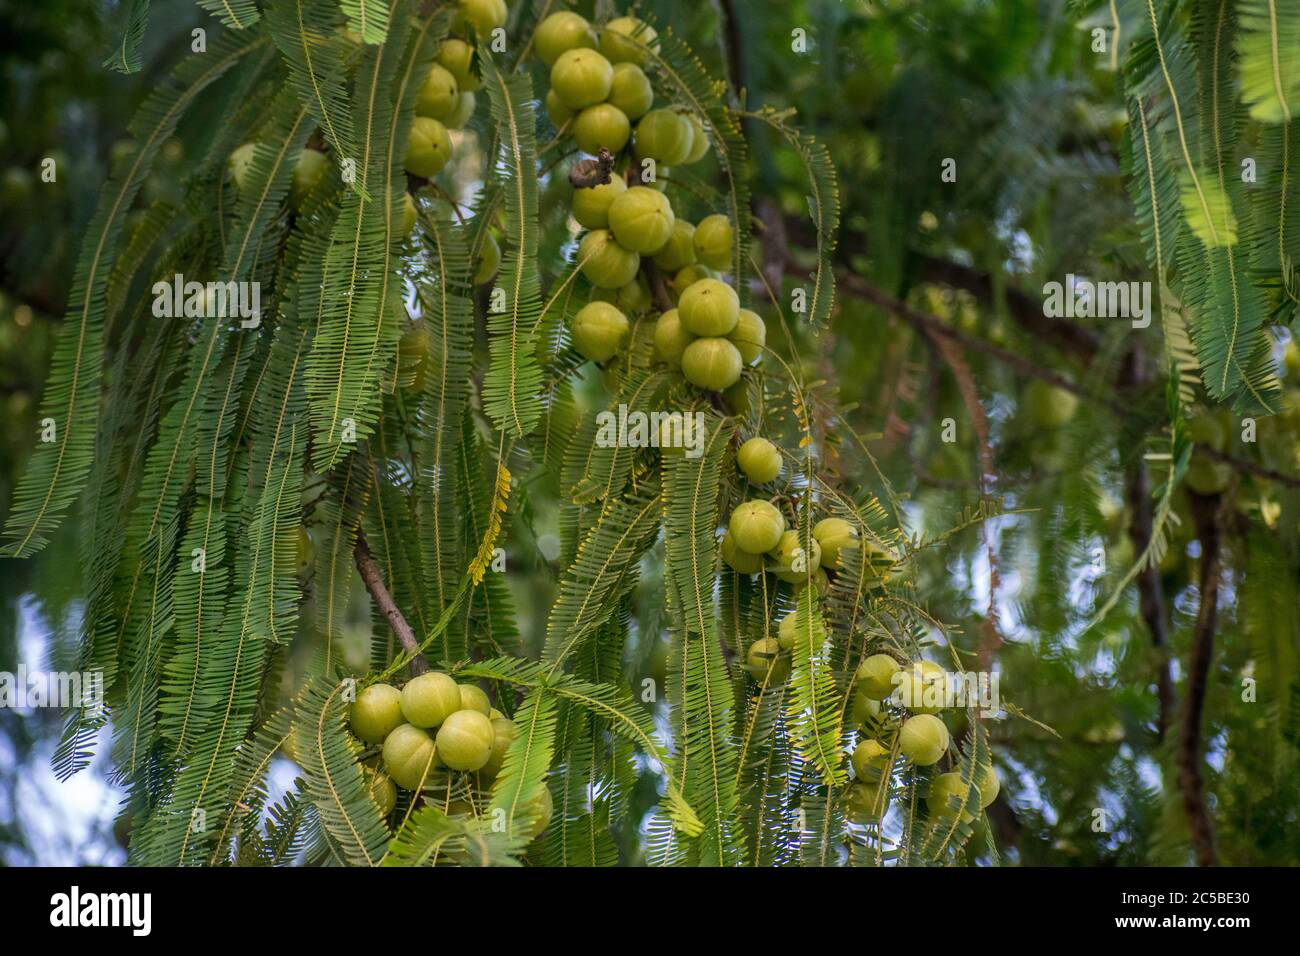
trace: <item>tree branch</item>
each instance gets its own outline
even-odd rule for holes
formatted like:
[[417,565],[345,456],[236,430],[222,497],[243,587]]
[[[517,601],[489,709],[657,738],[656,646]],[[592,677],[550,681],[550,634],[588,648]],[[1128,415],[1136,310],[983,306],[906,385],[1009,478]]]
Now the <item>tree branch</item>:
[[1198,865],[1211,866],[1217,863],[1211,820],[1205,803],[1201,773],[1201,726],[1216,627],[1218,594],[1221,567],[1219,511],[1222,501],[1220,495],[1202,496],[1188,490],[1188,496],[1202,552],[1200,559],[1200,604],[1194,628],[1188,666],[1187,685],[1177,752],[1178,781],[1187,818],[1192,845]]
[[358,528],[354,552],[355,564],[369,593],[385,617],[403,647],[412,658],[411,663],[412,672],[418,675],[427,672],[430,668],[427,660],[421,651],[413,631],[394,601],[383,581],[381,572],[370,551],[363,531]]

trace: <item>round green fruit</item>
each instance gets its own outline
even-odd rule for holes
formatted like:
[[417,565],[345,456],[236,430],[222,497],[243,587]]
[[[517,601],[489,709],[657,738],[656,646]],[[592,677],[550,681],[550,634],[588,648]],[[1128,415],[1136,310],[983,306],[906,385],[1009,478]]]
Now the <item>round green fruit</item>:
[[476,685],[468,684],[459,684],[460,704],[460,710],[476,710],[489,718],[492,709],[486,693]]
[[776,479],[781,472],[782,461],[779,449],[771,442],[761,437],[754,437],[743,443],[737,453],[737,464],[750,482],[756,484],[765,484]]
[[640,254],[651,255],[661,250],[671,235],[675,217],[669,201],[663,194],[644,186],[634,186],[615,196],[608,209],[609,226],[619,244],[624,248]]
[[552,89],[547,92],[544,102],[547,114],[554,126],[558,129],[562,127],[574,117],[574,110],[565,105],[556,92]]
[[791,650],[795,644],[797,614],[791,611],[779,622],[778,631],[778,643],[783,650]]
[[685,350],[696,338],[682,326],[678,310],[670,309],[660,315],[656,321],[653,335],[654,353],[657,360],[663,362],[676,369],[680,369],[682,356]]
[[390,777],[384,773],[367,769],[366,774],[367,787],[372,798],[378,806],[381,816],[387,817],[392,811],[396,805],[397,793],[396,786]]
[[888,808],[888,793],[887,786],[860,780],[852,783],[846,788],[846,814],[852,822],[860,824],[876,822],[882,819]]
[[609,21],[600,32],[600,49],[612,63],[628,62],[643,65],[650,58],[650,51],[658,52],[659,46],[655,29],[637,18],[628,16],[623,16]]
[[1075,414],[1079,401],[1077,396],[1068,391],[1051,385],[1041,380],[1035,379],[1026,388],[1023,400],[1031,423],[1039,428],[1054,429],[1062,427],[1070,422]]
[[551,87],[564,105],[575,111],[606,101],[611,89],[614,69],[606,58],[594,50],[583,48],[566,50],[556,60],[551,69]]
[[681,295],[678,306],[683,324],[689,332],[701,336],[726,336],[736,328],[739,320],[739,299],[735,290],[721,280],[708,278],[692,283]]
[[684,376],[692,385],[711,391],[721,391],[735,384],[740,378],[743,365],[740,354],[734,345],[724,338],[704,337],[691,342],[682,353],[681,369]]
[[878,728],[881,709],[881,702],[866,695],[865,696],[860,687],[853,693],[852,704],[852,714],[853,722],[868,732],[875,732]]
[[737,546],[731,533],[728,529],[724,534],[719,545],[722,558],[727,565],[740,574],[751,575],[762,572],[764,565],[764,557],[760,554],[751,554],[744,551]]
[[418,91],[415,106],[416,115],[431,118],[444,123],[453,115],[459,104],[459,90],[456,78],[450,71],[438,63],[434,63]]
[[813,527],[813,533],[822,547],[822,566],[834,570],[838,569],[841,551],[847,548],[858,548],[858,531],[848,520],[831,517],[820,521]]
[[449,675],[438,672],[429,672],[415,677],[405,685],[401,693],[401,712],[409,723],[418,728],[438,727],[453,713],[459,709],[461,701],[459,687]]
[[623,248],[608,229],[593,229],[583,238],[578,251],[578,261],[583,263],[581,273],[597,288],[616,289],[630,282],[635,278],[640,266],[640,255]]
[[971,787],[963,781],[960,772],[948,772],[936,776],[931,780],[927,804],[931,813],[940,819],[951,820],[960,813],[963,823],[974,819],[974,814],[965,809]]
[[227,165],[236,189],[242,193],[247,192],[251,178],[251,169],[255,153],[255,143],[245,143],[233,150],[228,159]]
[[552,818],[554,806],[553,799],[548,788],[544,784],[538,790],[536,795],[529,801],[524,810],[527,821],[527,834],[534,839],[545,831]]
[[995,768],[988,764],[984,769],[979,778],[979,805],[981,809],[985,809],[995,801],[1000,791],[1000,779]]
[[769,553],[772,562],[768,567],[779,579],[791,583],[805,581],[810,575],[814,575],[820,566],[821,549],[815,538],[810,538],[810,548],[806,551],[798,530],[784,531],[777,545]]
[[648,285],[640,275],[637,279],[615,290],[603,289],[594,289],[588,301],[601,301],[614,305],[626,314],[638,314],[649,309],[652,304]]
[[785,519],[779,510],[769,502],[760,500],[750,500],[734,508],[727,527],[737,546],[744,552],[754,555],[764,555],[779,544],[786,527]]
[[[824,569],[818,567],[813,573],[811,580],[819,599],[824,597],[830,592],[830,580]],[[796,596],[810,583],[808,579],[801,576],[798,580],[791,582]]]
[[946,704],[947,692],[947,673],[941,666],[929,661],[921,660],[913,664],[898,686],[898,702],[914,714],[935,714],[942,710]]
[[508,18],[508,10],[505,0],[459,0],[460,14],[469,25],[480,35],[487,35],[493,30],[505,26]]
[[289,204],[295,209],[299,209],[310,194],[326,177],[329,169],[329,161],[325,154],[316,150],[303,148],[300,152],[292,176],[289,192]]
[[879,781],[890,765],[890,750],[874,739],[869,738],[860,742],[853,751],[851,761],[857,779],[868,781]]
[[402,236],[409,236],[415,229],[418,218],[417,208],[413,198],[410,193],[403,193],[402,210],[402,215],[400,227]]
[[634,121],[642,117],[652,107],[654,96],[653,88],[648,78],[638,65],[628,62],[619,62],[614,65],[608,102],[622,111],[628,119]]
[[589,229],[606,229],[609,225],[609,209],[614,200],[627,191],[627,186],[623,179],[612,176],[609,182],[592,187],[575,189],[571,203],[571,212],[578,223]]
[[1200,495],[1207,496],[1220,494],[1226,490],[1230,483],[1233,471],[1232,466],[1227,463],[1214,460],[1202,455],[1194,454],[1185,475],[1185,482],[1188,488]]
[[583,357],[595,362],[605,362],[624,347],[630,333],[630,322],[620,310],[607,302],[590,302],[577,313],[572,322],[572,339],[574,347]]
[[498,714],[494,717],[490,717],[494,735],[489,759],[478,772],[482,777],[489,780],[493,779],[499,774],[510,745],[518,732],[514,722]]
[[307,574],[314,565],[315,550],[313,538],[306,526],[299,524],[296,554],[297,574],[302,577]]
[[947,728],[939,718],[928,714],[909,717],[903,724],[899,732],[899,745],[901,754],[918,766],[930,766],[937,762],[947,750],[949,743],[949,734]]
[[351,706],[350,723],[352,731],[359,739],[371,744],[381,743],[394,729],[403,723],[403,715],[401,705],[401,693],[394,687],[385,683],[376,683],[362,689]]
[[494,729],[491,721],[483,711],[465,709],[456,711],[449,715],[438,730],[436,738],[437,754],[442,763],[453,770],[470,772],[478,770],[486,764],[491,756],[494,737]]
[[442,43],[437,56],[437,63],[452,74],[461,93],[478,91],[482,86],[482,81],[473,71],[474,46],[459,38],[449,38]]
[[416,116],[413,121],[408,140],[404,164],[404,168],[412,175],[427,179],[434,178],[446,165],[452,157],[452,146],[448,130],[441,122],[428,117]]
[[761,358],[766,340],[766,327],[761,317],[751,310],[741,308],[739,312],[736,327],[727,336],[737,347],[741,354],[743,362],[748,365]]
[[475,109],[476,99],[473,92],[461,92],[458,97],[457,106],[450,117],[446,120],[445,125],[450,129],[462,129],[472,117]]
[[894,658],[886,654],[875,654],[864,659],[859,665],[855,674],[855,682],[860,693],[872,700],[883,701],[892,695],[895,689],[895,677],[902,669]]
[[790,662],[787,655],[782,654],[778,641],[772,638],[763,638],[754,642],[749,649],[746,660],[749,672],[759,684],[781,684],[788,678],[790,671]]
[[473,278],[474,285],[484,285],[497,274],[501,261],[501,248],[496,240],[489,231],[485,238]]
[[582,16],[571,11],[559,11],[548,16],[538,24],[533,38],[534,46],[540,59],[548,66],[552,66],[561,55],[570,50],[582,48],[591,49],[596,48],[596,36],[589,22]]
[[748,414],[752,406],[748,382],[742,380],[723,392],[723,397],[728,407],[738,416],[744,416]]
[[684,161],[691,149],[691,129],[688,121],[678,113],[667,109],[657,109],[647,112],[637,123],[634,143],[636,155],[639,159],[653,159],[657,166],[671,167]]
[[683,293],[697,282],[717,277],[716,273],[706,267],[696,263],[679,270],[675,275],[672,283],[674,291],[678,301]]
[[1218,417],[1213,415],[1199,415],[1187,421],[1188,435],[1194,443],[1208,447],[1218,452],[1223,452],[1228,442],[1228,429],[1224,422]]
[[731,267],[734,238],[734,231],[729,219],[723,214],[712,214],[697,223],[694,238],[695,249],[698,262],[710,268],[724,271]]
[[674,222],[672,231],[666,244],[654,256],[655,265],[665,272],[673,273],[695,263],[695,256],[693,244],[694,225],[677,217]]
[[710,147],[709,135],[698,116],[693,112],[685,115],[692,130],[692,147],[685,161],[689,165],[701,160],[707,153]]
[[595,154],[603,147],[614,153],[619,152],[630,138],[630,126],[627,116],[618,108],[608,103],[601,103],[583,109],[577,114],[572,130],[574,138],[580,150],[586,153]]
[[407,790],[416,790],[437,765],[434,759],[434,740],[425,731],[410,724],[402,724],[389,733],[383,744],[382,759],[385,770],[396,784]]

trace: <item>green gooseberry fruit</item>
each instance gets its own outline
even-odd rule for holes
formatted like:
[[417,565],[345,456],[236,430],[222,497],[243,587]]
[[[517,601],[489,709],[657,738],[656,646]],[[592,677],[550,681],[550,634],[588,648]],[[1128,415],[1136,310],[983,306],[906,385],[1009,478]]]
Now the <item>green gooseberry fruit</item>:
[[548,66],[552,66],[561,55],[570,50],[581,48],[592,49],[596,48],[596,35],[589,22],[579,14],[567,10],[550,14],[538,24],[533,39],[534,47],[540,59]]
[[788,678],[791,667],[788,655],[782,654],[778,641],[772,638],[763,638],[754,642],[749,648],[746,659],[749,672],[759,684],[781,684]]
[[739,352],[733,344],[724,338],[702,337],[690,343],[682,353],[681,370],[687,381],[696,386],[711,391],[721,391],[736,383],[740,378],[743,365]]
[[366,769],[367,785],[370,795],[379,808],[381,816],[385,817],[392,812],[396,804],[397,794],[396,786],[388,775],[374,770]]
[[954,818],[960,813],[963,822],[969,822],[975,815],[965,808],[971,786],[963,782],[961,772],[949,772],[936,775],[931,781],[927,802],[931,814],[941,819],[950,820]]
[[917,766],[930,766],[937,762],[947,750],[949,743],[949,733],[943,722],[937,717],[926,713],[908,718],[899,730],[899,744],[900,752]]
[[315,188],[325,179],[329,168],[329,161],[325,154],[317,150],[304,148],[300,152],[292,175],[289,193],[289,203],[294,209],[298,209]]
[[737,347],[741,354],[743,362],[748,365],[761,358],[766,340],[766,327],[761,317],[751,310],[741,308],[739,312],[736,326],[727,336]]
[[1036,427],[1046,429],[1056,429],[1064,426],[1074,417],[1079,401],[1077,396],[1066,390],[1052,385],[1036,378],[1026,388],[1023,400],[1030,422]]
[[784,531],[776,546],[768,553],[773,562],[768,567],[779,579],[791,583],[797,583],[815,574],[820,565],[821,549],[815,538],[810,538],[809,547],[806,551],[798,530]]
[[890,750],[874,739],[869,738],[861,741],[855,748],[850,759],[857,779],[869,781],[878,781],[889,767],[890,761]]
[[572,132],[579,149],[585,153],[596,154],[603,147],[617,154],[626,144],[630,136],[631,129],[628,117],[618,108],[608,103],[600,103],[580,110],[574,122]]
[[985,809],[995,801],[1000,791],[1000,779],[995,768],[990,765],[985,765],[979,777],[979,805],[981,809]]
[[461,92],[458,97],[457,106],[450,117],[444,122],[449,129],[462,129],[470,120],[473,116],[476,104],[475,94],[471,92]]
[[616,195],[608,208],[609,227],[618,243],[624,248],[640,254],[652,255],[662,249],[671,235],[675,217],[670,203],[662,193],[644,186],[634,186]]
[[473,278],[474,285],[481,285],[487,282],[496,275],[501,263],[501,248],[496,240],[489,231],[485,237]]
[[459,88],[455,77],[448,69],[435,62],[418,90],[415,105],[415,115],[428,117],[444,123],[452,116],[459,104]]
[[592,229],[583,239],[579,246],[578,261],[583,263],[581,273],[597,288],[616,289],[630,282],[635,278],[640,266],[640,256],[635,252],[626,249],[619,244],[608,229]]
[[776,479],[781,472],[782,462],[780,452],[773,443],[763,437],[753,437],[742,444],[737,453],[737,464],[750,482],[756,484],[765,484]]
[[733,535],[729,530],[724,533],[719,546],[722,558],[727,565],[740,574],[751,575],[761,572],[764,566],[764,557],[760,554],[756,555],[745,552],[736,545]]
[[731,267],[734,238],[734,231],[729,219],[724,214],[711,214],[697,223],[694,238],[695,249],[698,262],[712,269],[725,270]]
[[505,0],[459,0],[460,15],[480,35],[487,35],[494,29],[504,27],[508,18],[508,10]]
[[461,708],[460,688],[449,675],[439,672],[429,672],[415,677],[406,684],[401,693],[401,712],[409,723],[418,728],[438,727],[453,713]]
[[439,758],[445,765],[453,770],[469,772],[478,770],[487,763],[491,756],[495,730],[486,714],[477,710],[457,710],[447,717],[437,732],[436,745]]
[[470,684],[459,684],[460,702],[460,709],[478,711],[490,718],[491,706],[486,693],[476,685]]
[[456,81],[457,87],[462,93],[478,91],[482,86],[482,79],[473,72],[474,45],[458,38],[448,38],[441,44],[436,62],[452,74]]
[[947,672],[939,665],[929,661],[922,660],[914,663],[899,684],[897,702],[915,714],[936,714],[945,707],[947,694]]
[[688,121],[681,115],[671,110],[662,108],[649,111],[637,123],[634,143],[636,156],[641,159],[653,159],[658,166],[670,167],[682,163],[690,152],[691,144],[691,130]]
[[413,387],[421,378],[421,373],[430,349],[432,337],[427,324],[419,321],[404,332],[398,344],[398,367],[397,374],[400,384],[404,387]]
[[692,132],[692,147],[685,161],[686,165],[698,162],[708,153],[710,146],[709,135],[697,114],[690,112],[686,116]]
[[250,183],[251,169],[255,153],[255,143],[245,143],[233,150],[228,159],[227,165],[236,188],[240,193],[247,192]]
[[315,548],[313,538],[305,525],[299,525],[298,532],[296,560],[297,564],[297,575],[304,576],[314,565]]
[[429,117],[415,116],[411,126],[404,163],[404,167],[411,175],[427,179],[433,178],[446,166],[452,155],[452,145],[447,128],[440,122]]
[[742,380],[723,392],[723,397],[726,403],[738,417],[748,415],[752,405],[748,383]]
[[552,67],[550,76],[552,89],[564,105],[575,111],[603,102],[607,99],[612,85],[613,67],[606,58],[594,50],[583,48],[576,48],[565,51],[558,57]]
[[498,713],[495,717],[489,714],[494,734],[491,753],[487,762],[478,772],[484,780],[492,780],[499,774],[507,752],[517,733],[516,724]]
[[682,293],[678,306],[683,324],[687,330],[698,336],[725,336],[735,329],[739,319],[739,299],[737,293],[730,286],[718,279],[706,278],[693,283]]
[[541,835],[549,825],[553,814],[554,804],[552,796],[548,788],[543,785],[525,807],[525,813],[528,823],[527,832],[532,840]]
[[608,212],[610,206],[617,197],[627,191],[627,185],[621,177],[611,177],[609,182],[588,188],[579,188],[574,190],[571,206],[572,215],[579,224],[589,229],[606,229],[609,225]]
[[888,793],[887,784],[875,784],[859,779],[848,786],[845,793],[846,814],[852,822],[862,824],[876,822],[882,819],[888,808]]
[[[811,580],[819,599],[825,597],[830,591],[830,580],[824,569],[819,567],[813,572]],[[797,581],[792,582],[795,595],[799,594],[809,583],[807,578],[801,577]]]
[[630,322],[618,308],[606,302],[594,301],[584,306],[573,318],[571,333],[574,347],[583,357],[595,362],[605,362],[624,347],[630,333]]
[[426,731],[409,724],[402,724],[389,733],[383,744],[382,759],[385,770],[396,784],[407,790],[416,790],[437,765],[434,758],[434,741]]
[[488,715],[490,719],[495,720],[499,718],[503,718],[505,715],[500,711],[494,707],[489,710]]
[[845,548],[854,548],[858,546],[858,531],[848,520],[831,517],[819,521],[813,528],[814,536],[822,546],[822,566],[833,570],[838,569],[840,553]]
[[727,527],[737,546],[746,553],[761,556],[775,548],[780,541],[786,526],[784,517],[778,509],[769,502],[761,500],[750,500],[734,508]]
[[1190,419],[1187,423],[1188,435],[1194,443],[1206,446],[1218,452],[1223,452],[1227,444],[1228,438],[1228,428],[1216,415],[1201,415]]
[[649,79],[639,66],[630,62],[618,62],[613,67],[611,88],[608,98],[608,102],[622,111],[628,119],[634,121],[642,117],[652,107],[654,96],[653,89]]
[[547,93],[544,101],[547,114],[554,126],[558,129],[562,127],[574,117],[574,111],[562,102],[555,90],[551,89]]
[[877,727],[881,710],[881,702],[865,695],[859,687],[854,693],[852,700],[852,717],[854,722],[865,730],[870,730],[874,731]]
[[672,284],[678,302],[681,296],[688,289],[697,282],[712,278],[717,278],[717,274],[713,270],[696,263],[687,266],[677,272],[674,277]]
[[854,679],[860,693],[870,700],[884,701],[895,692],[895,675],[901,671],[901,667],[892,656],[885,654],[874,654],[864,659],[857,668]]
[[781,648],[788,651],[793,648],[796,637],[796,626],[797,616],[796,612],[789,612],[778,624],[778,642]]
[[1196,493],[1205,496],[1220,494],[1226,490],[1231,481],[1233,469],[1229,463],[1213,460],[1203,455],[1194,453],[1184,478],[1187,487]]
[[667,242],[654,256],[654,262],[657,267],[665,272],[674,273],[695,263],[695,254],[693,244],[694,225],[682,219],[675,218],[672,231]]
[[381,743],[393,730],[404,722],[401,704],[401,693],[394,687],[385,683],[375,683],[360,690],[350,708],[350,726],[353,733],[364,742],[372,744]]
[[655,358],[676,369],[680,369],[684,350],[698,338],[685,329],[680,320],[680,315],[678,309],[672,309],[660,315],[654,330]]
[[600,34],[600,48],[611,63],[629,62],[641,65],[649,59],[649,51],[659,52],[659,45],[655,29],[637,18],[628,16],[614,18],[605,25]]
[[613,305],[626,314],[638,314],[648,309],[651,303],[649,290],[641,276],[631,282],[614,290],[608,289],[593,289],[588,301],[601,301]]
[[409,236],[415,229],[418,219],[418,211],[413,198],[410,193],[403,193],[402,208],[402,216],[400,228],[402,236]]

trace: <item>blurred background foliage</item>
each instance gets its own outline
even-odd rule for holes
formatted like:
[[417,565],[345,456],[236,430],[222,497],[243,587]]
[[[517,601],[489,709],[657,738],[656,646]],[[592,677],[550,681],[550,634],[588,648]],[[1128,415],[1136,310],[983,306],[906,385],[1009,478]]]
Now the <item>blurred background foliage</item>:
[[[835,256],[840,298],[828,328],[793,323],[790,342],[819,398],[848,408],[822,437],[845,486],[881,490],[863,452],[869,449],[901,503],[905,528],[921,537],[950,529],[988,493],[1012,512],[939,541],[921,553],[920,594],[968,661],[993,660],[1004,697],[1035,720],[1009,716],[989,727],[1004,788],[989,814],[1003,863],[1074,865],[1188,864],[1193,858],[1177,767],[1177,731],[1200,600],[1201,531],[1220,531],[1218,615],[1204,704],[1204,790],[1220,863],[1293,865],[1300,857],[1298,528],[1296,411],[1260,424],[1260,441],[1246,444],[1230,423],[1224,488],[1208,495],[1176,494],[1177,524],[1164,559],[1141,586],[1131,586],[1097,626],[1084,630],[1144,548],[1143,515],[1163,473],[1142,463],[1169,424],[1158,322],[1139,332],[1126,321],[1045,319],[1041,288],[1070,274],[1118,280],[1150,279],[1122,168],[1127,116],[1109,54],[1094,51],[1088,22],[1065,0],[798,0],[758,3],[640,3],[690,41],[709,68],[744,90],[746,108],[796,109],[800,125],[827,146],[840,174],[842,227]],[[0,3],[0,438],[0,508],[5,508],[37,429],[35,410],[84,224],[128,118],[150,87],[149,78],[185,52],[191,27],[218,25],[193,3],[153,4],[142,73],[125,78],[100,66],[124,26],[123,5],[83,0]],[[118,862],[111,832],[117,797],[96,779],[99,763],[71,785],[55,783],[47,764],[61,725],[57,713],[0,711],[0,862]],[[764,275],[786,303],[813,263],[805,172],[789,144],[765,124],[750,120],[751,180]],[[6,562],[0,577],[0,671],[74,659],[78,589],[68,581],[33,601],[33,578],[64,549],[56,541],[38,563]],[[509,575],[526,645],[536,646],[555,581],[541,561],[535,571]],[[183,125],[139,199],[141,205],[178,187],[192,129]],[[371,617],[360,587],[353,607],[355,665],[364,669]],[[508,551],[548,551],[515,521]],[[1275,334],[1281,366],[1293,316],[1279,315]],[[1170,694],[1162,710],[1157,676],[1167,665]],[[58,180],[42,182],[41,161],[53,157]],[[956,160],[956,183],[940,180],[944,159]],[[562,183],[542,208],[564,210]],[[528,498],[543,511],[546,488],[533,487]],[[647,809],[658,799],[649,785],[637,791]],[[635,666],[654,667],[644,644]]]

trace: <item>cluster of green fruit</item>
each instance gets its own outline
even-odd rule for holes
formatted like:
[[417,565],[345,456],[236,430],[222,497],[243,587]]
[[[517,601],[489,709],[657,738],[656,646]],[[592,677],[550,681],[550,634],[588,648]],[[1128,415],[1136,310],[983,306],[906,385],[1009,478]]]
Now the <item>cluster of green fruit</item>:
[[[508,749],[516,735],[516,724],[492,707],[486,693],[474,684],[459,684],[445,673],[429,672],[414,677],[400,690],[387,683],[374,683],[359,691],[350,711],[350,727],[355,736],[369,745],[379,745],[384,772],[368,767],[369,786],[384,816],[391,812],[396,803],[396,786],[415,792],[433,785],[445,770],[473,774],[476,785],[490,784],[500,771]],[[544,786],[526,812],[532,835],[540,834],[549,823],[553,808],[549,792]]]
[[[888,784],[898,755],[919,769],[935,766],[947,752],[951,741],[948,728],[938,715],[943,708],[948,675],[941,666],[925,660],[916,661],[906,673],[892,655],[878,653],[863,659],[854,676],[853,717],[861,728],[861,737],[850,756],[855,778],[845,795],[850,817],[860,823],[879,821],[888,806]],[[960,772],[950,771],[930,777],[927,804],[933,817],[949,821],[960,812],[965,823],[974,817],[964,806],[968,789]],[[978,777],[978,806],[983,811],[999,795],[1000,781],[992,765],[982,765]],[[888,703],[897,710],[893,721],[882,710]]]

